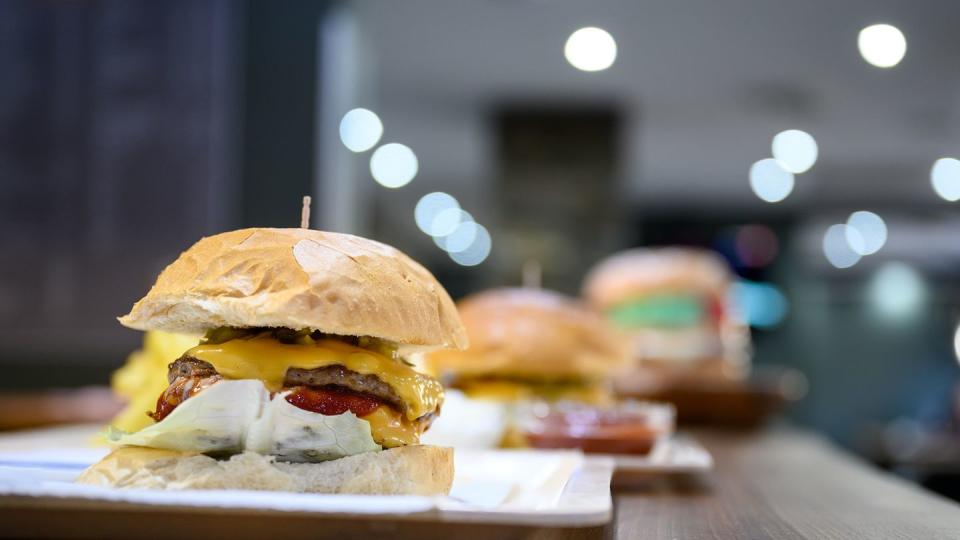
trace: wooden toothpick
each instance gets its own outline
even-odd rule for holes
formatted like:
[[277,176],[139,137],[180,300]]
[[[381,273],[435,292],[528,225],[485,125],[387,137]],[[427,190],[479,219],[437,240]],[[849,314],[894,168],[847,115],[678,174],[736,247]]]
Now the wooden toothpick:
[[304,196],[302,200],[302,204],[301,217],[300,227],[305,229],[309,228],[310,220],[310,216],[311,196]]
[[522,271],[522,284],[524,288],[536,289],[540,289],[542,285],[542,268],[540,262],[534,259],[529,259],[523,264]]

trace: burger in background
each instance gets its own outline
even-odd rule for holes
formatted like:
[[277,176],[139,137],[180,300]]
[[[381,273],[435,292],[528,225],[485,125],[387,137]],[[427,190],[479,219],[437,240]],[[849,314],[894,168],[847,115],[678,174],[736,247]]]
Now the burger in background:
[[790,402],[800,399],[806,391],[806,380],[801,372],[768,364],[762,370],[750,369],[750,331],[738,313],[732,311],[727,300],[733,274],[723,258],[711,251],[686,248],[638,248],[615,254],[597,264],[586,276],[582,294],[591,307],[632,340],[633,369],[615,378],[615,388],[619,396],[668,402],[676,407],[678,421],[683,424],[703,424],[733,428],[756,428]]
[[723,259],[712,251],[682,248],[642,248],[621,252],[599,262],[585,277],[583,295],[587,302],[613,325],[631,338],[632,355],[639,369],[620,382],[634,390],[652,385],[656,387],[689,384],[705,384],[744,379],[749,371],[749,331],[727,308],[727,295],[732,279],[731,271]]
[[[477,293],[460,300],[458,309],[470,342],[469,348],[461,351],[448,350],[432,352],[425,360],[428,369],[439,375],[449,388],[459,390],[463,394],[448,400],[444,416],[427,436],[434,443],[441,441],[454,443],[499,440],[499,445],[508,447],[581,448],[589,451],[647,453],[658,439],[672,432],[672,409],[640,403],[617,404],[611,381],[619,371],[629,366],[629,344],[599,316],[574,299],[548,290],[525,288],[500,288]],[[489,418],[499,418],[496,436],[489,435]],[[479,429],[487,429],[487,435],[478,434]]]
[[457,306],[471,345],[464,351],[438,351],[429,355],[427,365],[444,379],[449,387],[461,390],[468,397],[510,402],[535,399],[550,402],[568,400],[597,405],[610,404],[615,400],[611,385],[611,373],[627,364],[628,359],[624,341],[603,320],[574,300],[555,292],[540,289],[500,288],[473,294],[461,300]]

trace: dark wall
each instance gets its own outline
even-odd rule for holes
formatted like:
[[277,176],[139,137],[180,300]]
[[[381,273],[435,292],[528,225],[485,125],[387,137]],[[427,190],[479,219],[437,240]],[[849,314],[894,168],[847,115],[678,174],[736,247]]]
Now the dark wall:
[[[524,105],[504,105],[491,116],[495,135],[498,173],[495,184],[495,203],[499,216],[497,227],[500,237],[511,239],[522,258],[538,261],[543,269],[544,285],[575,295],[579,293],[580,281],[590,264],[616,247],[615,239],[624,207],[618,199],[621,161],[622,111],[611,105],[595,106],[572,103],[548,107]],[[504,266],[512,274],[498,276],[502,282],[517,283],[523,259]]]
[[325,2],[285,2],[103,0],[78,2],[8,1],[0,5],[0,181],[0,365],[5,369],[0,388],[105,382],[107,374],[141,341],[140,333],[122,328],[114,319],[145,293],[161,269],[201,236],[246,225],[293,225],[299,220],[299,197],[311,191],[315,142],[313,136],[318,26]]
[[245,68],[243,83],[245,89],[242,173],[243,193],[241,211],[243,225],[255,226],[295,226],[299,224],[301,195],[312,194],[315,160],[319,152],[315,135],[316,105],[318,98],[318,29],[321,18],[326,11],[327,2],[291,1],[278,2],[250,1],[246,11]]

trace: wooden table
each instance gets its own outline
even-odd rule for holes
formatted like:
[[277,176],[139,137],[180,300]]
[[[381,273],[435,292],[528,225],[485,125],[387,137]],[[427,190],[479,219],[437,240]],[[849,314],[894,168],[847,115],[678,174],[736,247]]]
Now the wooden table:
[[781,429],[756,435],[741,435],[701,432],[696,435],[714,455],[717,465],[713,475],[699,478],[652,478],[615,491],[616,515],[610,532],[614,538],[680,540],[777,539],[960,539],[960,505],[925,491],[905,481],[879,471],[832,446],[818,436],[795,430]]
[[795,430],[784,429],[751,435],[699,432],[695,434],[714,454],[718,466],[712,474],[700,477],[646,477],[615,487],[615,517],[608,527],[570,530],[479,524],[470,525],[404,520],[393,522],[369,522],[360,518],[318,519],[307,514],[281,515],[231,511],[201,513],[115,506],[108,512],[92,512],[75,504],[39,504],[35,501],[0,499],[0,537],[139,538],[304,538],[390,538],[565,539],[614,538],[679,540],[802,539],[960,539],[960,505],[928,493],[913,485],[880,472],[846,454],[813,435]]

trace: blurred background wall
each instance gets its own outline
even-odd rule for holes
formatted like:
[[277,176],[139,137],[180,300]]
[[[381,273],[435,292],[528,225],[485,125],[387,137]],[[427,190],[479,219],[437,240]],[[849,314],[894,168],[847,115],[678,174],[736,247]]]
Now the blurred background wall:
[[5,73],[0,89],[0,195],[2,202],[2,330],[3,386],[15,388],[99,382],[139,340],[137,335],[117,327],[114,318],[151,283],[152,275],[199,235],[238,223],[237,196],[241,190],[236,170],[238,113],[237,56],[243,42],[236,36],[238,12],[227,3],[77,2],[13,2],[0,3],[0,63]]
[[[957,278],[960,260],[960,213],[931,188],[930,171],[936,159],[960,154],[960,74],[955,70],[960,3],[943,0],[915,4],[891,1],[807,2],[583,2],[560,0],[291,2],[227,1],[10,1],[0,4],[0,203],[3,209],[0,294],[0,386],[13,389],[101,383],[141,338],[114,322],[145,291],[161,268],[201,235],[243,226],[295,226],[302,194],[314,195],[314,226],[364,235],[395,245],[429,266],[456,297],[487,286],[518,284],[524,261],[537,260],[544,269],[544,285],[576,294],[583,273],[597,258],[623,247],[682,243],[716,249],[729,259],[753,296],[756,363],[796,366],[809,378],[809,394],[791,411],[794,418],[854,447],[891,421],[905,430],[950,424],[960,408],[954,334],[960,317]],[[417,227],[413,211],[421,197],[437,190],[451,195],[490,233],[490,250],[460,264]],[[356,106],[375,111],[383,125],[382,143],[402,143],[417,156],[412,182],[395,190],[381,186],[370,169],[371,151],[351,152],[339,141],[340,118]],[[820,156],[781,203],[765,202],[750,186],[750,167],[771,155],[771,137],[789,128],[815,136]],[[617,39],[617,61],[604,72],[579,72],[563,57],[564,43],[574,29],[599,25]],[[878,69],[861,59],[856,44],[858,30],[875,22],[894,22],[909,39],[906,57],[895,69]],[[881,215],[888,234],[881,250],[866,257],[844,252],[827,231],[861,209]]]

